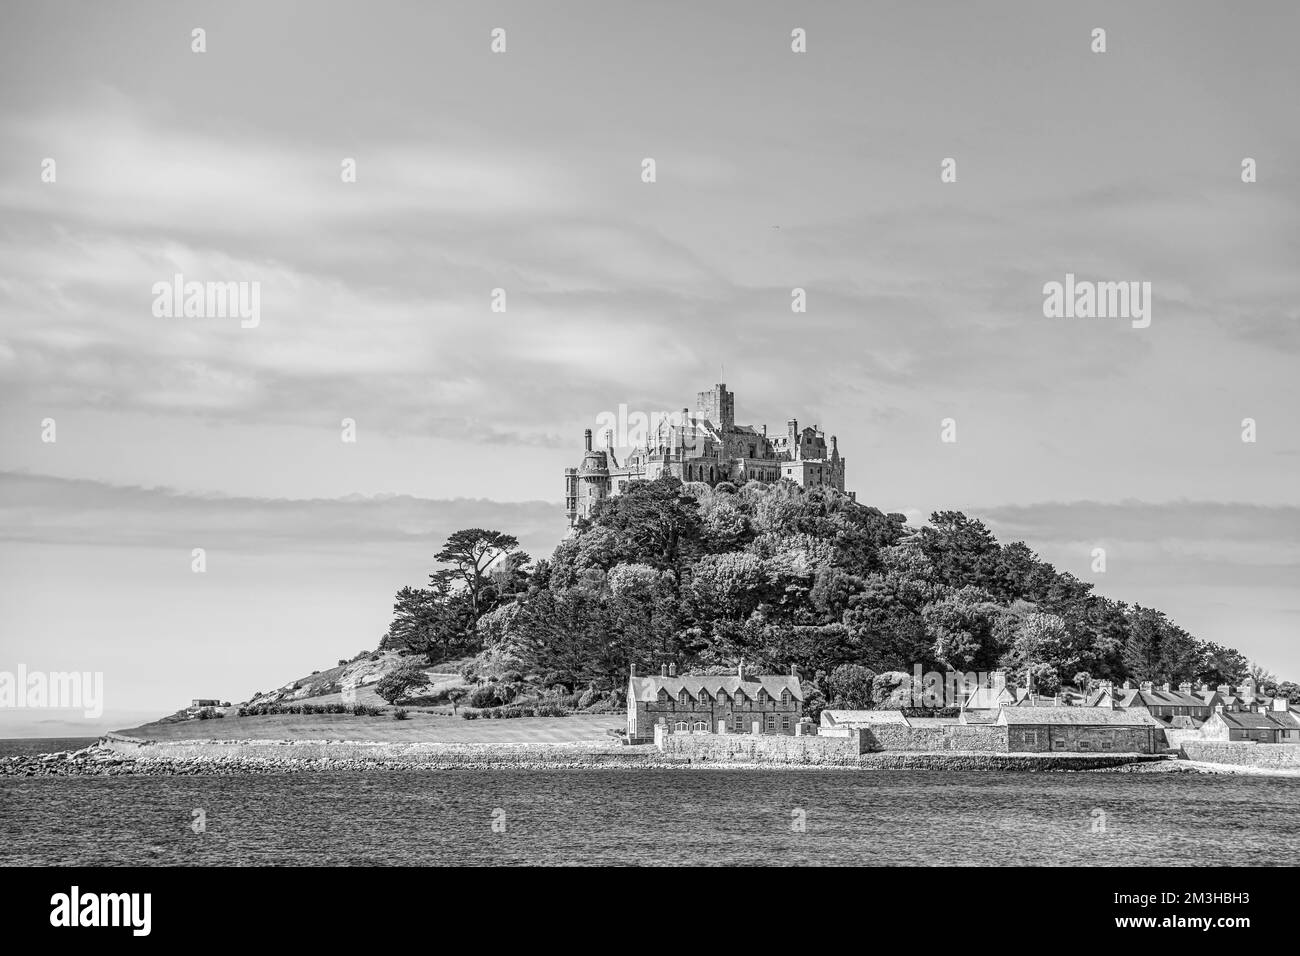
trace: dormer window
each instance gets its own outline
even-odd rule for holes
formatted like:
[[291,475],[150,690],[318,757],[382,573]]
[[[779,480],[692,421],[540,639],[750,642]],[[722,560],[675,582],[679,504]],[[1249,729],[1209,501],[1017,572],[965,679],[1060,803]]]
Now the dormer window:
[[743,691],[737,690],[734,697],[734,701],[737,706],[743,705],[744,701],[744,696]]
[[782,691],[781,700],[782,707],[790,705],[791,696],[790,691],[786,689]]
[[681,689],[679,696],[679,702],[683,705],[687,705],[689,702],[689,694],[685,689]]

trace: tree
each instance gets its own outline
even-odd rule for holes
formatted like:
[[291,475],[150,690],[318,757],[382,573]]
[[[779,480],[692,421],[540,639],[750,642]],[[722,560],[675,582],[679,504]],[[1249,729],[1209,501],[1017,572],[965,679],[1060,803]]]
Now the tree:
[[[443,547],[435,556],[435,560],[452,567],[434,572],[430,577],[434,588],[456,582],[462,584],[469,600],[470,630],[476,624],[480,615],[491,608],[486,606],[485,595],[490,589],[489,569],[498,559],[516,552],[518,541],[514,536],[501,532],[474,528],[457,531],[449,537]],[[519,567],[530,560],[527,554],[517,553],[508,565],[516,574]]]
[[413,661],[407,661],[400,664],[381,678],[376,685],[376,692],[382,699],[391,704],[396,703],[399,699],[409,696],[411,691],[424,687],[427,683],[427,676],[421,666]]
[[1194,677],[1200,658],[1200,648],[1189,634],[1169,621],[1162,611],[1135,605],[1129,612],[1129,636],[1123,652],[1124,662],[1130,675],[1140,680],[1179,683]]
[[1238,651],[1212,642],[1204,642],[1200,645],[1196,679],[1211,686],[1223,684],[1234,686],[1239,685],[1250,672],[1250,663],[1246,657]]
[[631,481],[624,493],[599,501],[592,515],[591,524],[616,532],[620,543],[619,557],[622,561],[647,564],[659,569],[681,570],[681,564],[699,552],[701,544],[701,520],[696,499],[685,491],[681,481],[671,476],[664,476],[652,481]]
[[830,708],[835,709],[858,710],[870,709],[873,704],[872,689],[876,674],[869,668],[854,664],[843,664],[833,669],[828,678],[828,686],[831,698]]

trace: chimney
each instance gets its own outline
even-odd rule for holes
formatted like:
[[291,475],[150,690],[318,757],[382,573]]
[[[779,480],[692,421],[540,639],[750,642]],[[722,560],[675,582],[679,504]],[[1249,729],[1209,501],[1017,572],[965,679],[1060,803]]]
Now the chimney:
[[1274,697],[1272,703],[1272,709],[1277,712],[1287,712],[1289,708],[1289,699],[1280,695]]
[[1220,695],[1224,697],[1230,696],[1230,686],[1222,683],[1216,686],[1216,692]]
[[1134,689],[1131,680],[1127,679],[1123,682],[1122,689],[1128,691]]
[[799,676],[798,667],[796,664],[791,664],[790,671],[790,676],[798,680]]
[[676,677],[676,667],[675,662],[671,662],[668,666],[668,677]]
[[998,691],[1005,689],[1006,683],[1006,675],[1004,670],[995,670],[991,676],[992,682],[991,686],[993,690]]
[[665,677],[665,678],[669,676],[667,664],[661,664],[661,677]]
[[1216,713],[1220,714],[1224,713],[1225,709],[1223,703],[1218,703],[1220,704],[1216,704],[1214,709]]
[[637,675],[637,671],[635,663],[631,663],[629,669],[629,676],[634,679]]
[[738,665],[738,669],[737,673],[740,680],[744,681],[744,661],[745,660],[741,659]]
[[1179,689],[1181,693],[1187,694],[1191,694],[1193,686],[1190,682],[1184,682],[1179,685]]
[[584,437],[585,451],[589,452],[592,451],[592,429],[584,429]]
[[1144,693],[1149,693],[1153,692],[1154,686],[1152,681],[1143,681],[1140,685],[1140,690]]
[[1162,688],[1161,689],[1165,692],[1172,692],[1172,687],[1170,682],[1166,681],[1166,682],[1162,684]]
[[1256,686],[1253,678],[1247,677],[1241,688],[1241,696],[1248,701],[1254,699]]

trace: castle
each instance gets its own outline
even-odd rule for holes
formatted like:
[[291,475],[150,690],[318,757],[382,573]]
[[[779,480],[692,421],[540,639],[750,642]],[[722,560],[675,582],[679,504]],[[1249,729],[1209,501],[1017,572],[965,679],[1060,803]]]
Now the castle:
[[570,526],[590,516],[599,500],[624,492],[629,482],[671,475],[683,481],[704,483],[790,480],[805,488],[828,486],[844,492],[846,459],[840,457],[836,437],[831,435],[829,449],[822,431],[813,426],[800,429],[796,419],[789,419],[785,434],[769,437],[767,428],[734,424],[734,394],[722,383],[697,394],[694,415],[687,409],[658,422],[620,464],[615,456],[612,433],[605,436],[605,447],[594,450],[592,430],[585,430],[585,452],[580,466],[565,469],[565,504]]

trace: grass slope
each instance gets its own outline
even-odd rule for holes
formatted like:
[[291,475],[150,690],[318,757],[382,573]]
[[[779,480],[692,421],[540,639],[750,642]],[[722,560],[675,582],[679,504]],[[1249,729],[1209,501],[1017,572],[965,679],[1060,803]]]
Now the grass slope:
[[119,731],[123,735],[153,740],[217,739],[300,740],[338,739],[356,741],[392,741],[448,743],[556,743],[612,739],[605,731],[625,726],[626,718],[618,714],[607,715],[467,721],[463,718],[413,712],[410,720],[396,721],[389,715],[374,717],[358,717],[350,715],[281,715],[172,723],[151,723]]

